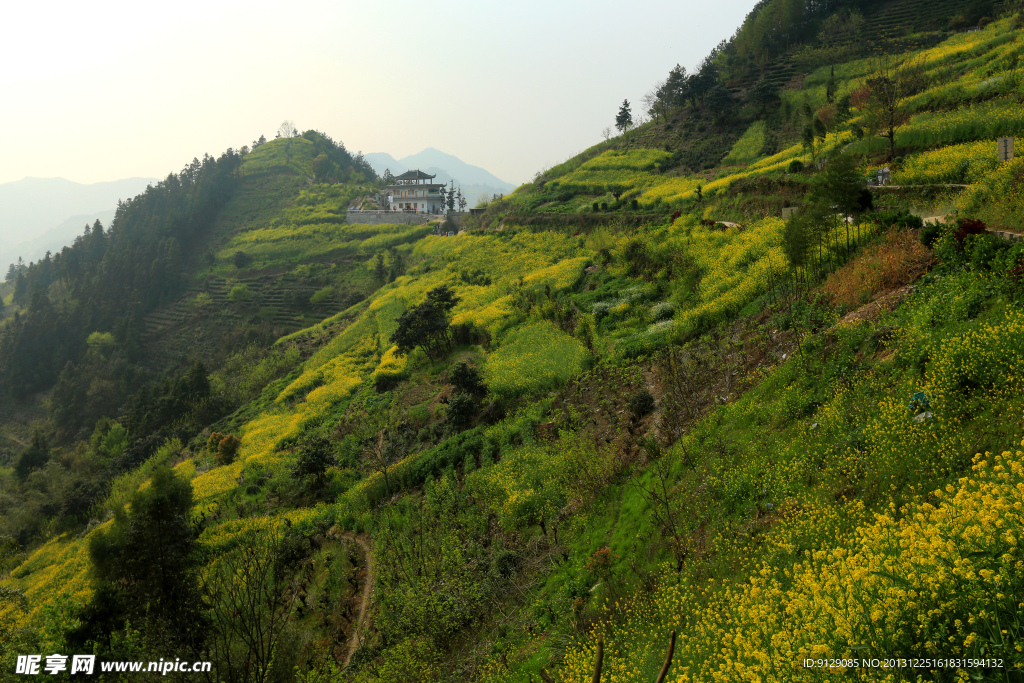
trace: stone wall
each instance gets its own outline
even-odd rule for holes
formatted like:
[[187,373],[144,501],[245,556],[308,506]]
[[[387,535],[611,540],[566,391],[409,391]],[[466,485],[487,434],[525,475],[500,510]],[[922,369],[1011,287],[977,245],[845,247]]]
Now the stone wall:
[[441,216],[434,214],[426,214],[398,211],[389,211],[372,210],[368,211],[348,211],[346,219],[349,224],[424,224],[432,220],[442,220]]

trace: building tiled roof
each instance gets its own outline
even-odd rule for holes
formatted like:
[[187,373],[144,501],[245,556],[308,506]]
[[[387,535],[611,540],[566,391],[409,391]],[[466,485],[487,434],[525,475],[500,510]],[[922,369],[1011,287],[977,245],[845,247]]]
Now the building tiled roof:
[[408,171],[400,175],[394,177],[395,180],[403,181],[406,180],[415,180],[432,179],[437,176],[427,174],[417,169]]

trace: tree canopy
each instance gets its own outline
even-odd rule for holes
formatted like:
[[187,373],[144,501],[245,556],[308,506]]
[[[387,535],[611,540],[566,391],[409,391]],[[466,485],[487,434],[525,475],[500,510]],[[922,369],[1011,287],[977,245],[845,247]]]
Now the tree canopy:
[[76,637],[82,641],[109,639],[110,631],[123,628],[126,621],[132,623],[147,622],[156,626],[162,640],[193,646],[198,645],[202,637],[201,603],[199,599],[195,555],[198,531],[191,518],[193,496],[191,484],[163,464],[153,471],[149,486],[136,490],[127,506],[116,509],[113,525],[109,530],[93,537],[89,545],[89,554],[99,586],[93,600],[83,613],[82,626]]
[[427,297],[424,302],[405,312],[397,319],[398,328],[390,338],[391,343],[396,344],[400,353],[407,354],[417,347],[422,347],[430,358],[439,358],[451,350],[450,317],[451,311],[460,300],[446,284],[427,292]]

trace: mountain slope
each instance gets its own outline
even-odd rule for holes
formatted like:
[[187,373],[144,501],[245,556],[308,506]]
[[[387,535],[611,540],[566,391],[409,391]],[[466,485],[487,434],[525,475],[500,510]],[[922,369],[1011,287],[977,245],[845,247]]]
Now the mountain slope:
[[[422,227],[345,225],[349,194],[370,189],[358,184],[306,184],[314,141],[276,141],[243,160],[243,182],[215,220],[204,271],[248,292],[326,273],[331,291],[360,284],[365,299],[342,302],[268,348],[243,350],[211,373],[192,368],[127,413],[128,433],[152,435],[145,465],[125,470],[72,525],[70,503],[48,528],[72,530],[32,549],[5,550],[0,655],[4,668],[22,651],[59,651],[71,637],[111,658],[130,628],[166,636],[166,624],[143,609],[118,612],[97,596],[121,596],[143,567],[112,582],[94,570],[89,548],[130,536],[121,524],[149,501],[161,466],[188,482],[198,538],[190,556],[200,564],[217,676],[277,680],[568,682],[593,677],[596,648],[603,647],[603,680],[652,681],[663,668],[670,631],[678,633],[667,681],[787,681],[806,676],[810,658],[823,679],[892,680],[892,668],[847,666],[851,659],[911,656],[960,660],[944,670],[914,669],[914,678],[1012,680],[1024,667],[1018,612],[1022,584],[1020,415],[1024,407],[1024,321],[1019,313],[1024,243],[987,233],[975,218],[1004,227],[1024,226],[1020,161],[993,163],[995,136],[1024,133],[1015,68],[1021,50],[1012,16],[907,56],[926,70],[927,83],[907,98],[892,160],[887,141],[872,141],[868,97],[852,97],[848,114],[802,145],[803,101],[823,125],[832,69],[818,69],[770,107],[720,117],[709,100],[683,101],[659,121],[598,145],[465,221],[464,234],[443,238]],[[110,425],[24,477],[34,495],[103,456],[122,431]],[[734,139],[715,154],[729,163],[694,171],[680,149],[646,146],[657,134],[676,139],[683,124]],[[862,91],[885,65],[856,60],[836,65],[833,99]],[[208,289],[221,310],[204,315],[228,328],[262,311]],[[236,634],[242,621],[278,629],[271,655]],[[42,449],[33,442],[0,478],[9,487]],[[889,164],[898,186],[865,188],[864,178]],[[968,221],[923,230],[910,211]],[[231,395],[233,410],[202,412],[205,401]],[[278,582],[268,594],[251,592],[258,576]],[[179,421],[173,429],[150,429],[165,415]],[[839,203],[855,213],[852,224],[836,218]],[[105,353],[103,336],[92,339],[93,358]],[[805,210],[783,221],[786,206]]]

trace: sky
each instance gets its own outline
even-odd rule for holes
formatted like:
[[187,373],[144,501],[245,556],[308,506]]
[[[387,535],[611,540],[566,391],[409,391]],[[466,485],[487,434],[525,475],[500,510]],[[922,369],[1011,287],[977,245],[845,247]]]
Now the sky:
[[756,0],[681,1],[521,0],[514,2],[297,0],[289,3],[258,0],[181,0],[171,3],[62,0],[46,3],[10,3],[0,33],[0,184],[29,177],[63,177],[83,184],[132,177],[164,177],[199,157],[250,144],[262,134],[272,139],[283,120],[293,121],[299,130],[316,129],[345,144],[351,152],[388,152],[398,159],[432,146],[517,184],[597,143],[626,98],[637,116],[642,98],[677,62],[691,70],[720,41],[732,35]]

